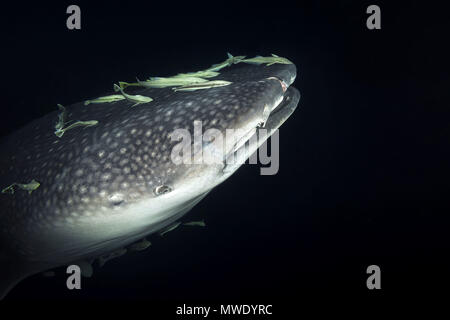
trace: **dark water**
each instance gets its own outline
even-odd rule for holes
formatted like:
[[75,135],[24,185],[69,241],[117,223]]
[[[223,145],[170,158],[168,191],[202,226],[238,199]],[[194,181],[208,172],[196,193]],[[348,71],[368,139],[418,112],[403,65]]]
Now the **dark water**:
[[[288,58],[298,66],[298,76],[294,85],[302,94],[299,107],[280,129],[280,170],[276,176],[259,176],[259,166],[245,166],[203,200],[189,215],[193,220],[206,218],[207,228],[182,228],[154,241],[150,250],[112,261],[83,282],[83,289],[77,292],[66,290],[64,270],[59,270],[55,278],[33,277],[20,284],[6,299],[56,299],[69,301],[95,299],[144,300],[147,306],[173,315],[174,305],[193,302],[203,304],[248,303],[273,304],[278,312],[296,310],[297,304],[312,299],[355,297],[370,299],[381,296],[426,295],[448,288],[449,252],[449,150],[448,74],[443,63],[450,54],[445,45],[448,25],[444,9],[424,2],[381,3],[382,30],[371,31],[366,28],[366,8],[371,2],[331,1],[299,1],[291,2],[242,4],[213,1],[206,5],[188,3],[146,4],[131,3],[95,5],[81,2],[82,26],[81,31],[68,31],[65,25],[67,4],[3,7],[1,21],[2,69],[0,134],[5,135],[29,121],[55,109],[58,102],[66,105],[108,92],[115,81],[193,71],[224,60],[226,52],[250,56],[274,53]],[[373,264],[380,266],[382,290],[370,292],[366,287],[366,267]]]

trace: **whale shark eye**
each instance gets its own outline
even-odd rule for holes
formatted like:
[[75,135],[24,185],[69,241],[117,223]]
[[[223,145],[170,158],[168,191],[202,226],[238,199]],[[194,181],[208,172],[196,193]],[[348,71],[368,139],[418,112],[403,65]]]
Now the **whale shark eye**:
[[162,186],[159,186],[154,189],[154,193],[157,195],[160,195],[168,193],[173,190],[168,186],[164,185],[160,185]]

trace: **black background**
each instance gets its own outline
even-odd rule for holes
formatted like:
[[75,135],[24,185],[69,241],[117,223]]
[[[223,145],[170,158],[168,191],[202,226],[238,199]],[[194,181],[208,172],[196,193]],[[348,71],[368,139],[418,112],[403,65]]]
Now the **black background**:
[[[307,299],[355,297],[371,300],[383,296],[399,297],[410,294],[418,297],[444,293],[449,284],[449,204],[448,200],[449,76],[445,63],[448,57],[448,18],[444,7],[428,1],[389,2],[347,1],[299,1],[290,3],[285,1],[247,2],[211,1],[207,3],[169,2],[73,3],[81,6],[82,24],[80,31],[66,29],[66,9],[70,2],[6,6],[1,7],[1,103],[0,134],[4,136],[33,119],[55,110],[57,102],[66,105],[110,91],[113,82],[199,70],[224,60],[226,52],[246,56],[277,54],[293,61],[299,70],[295,85],[302,95],[299,107],[280,129],[280,170],[276,176],[260,176],[257,165],[243,166],[234,176],[218,187],[188,215],[194,219],[206,217],[207,229],[183,228],[155,241],[148,252],[132,254],[109,263],[84,282],[80,292],[66,290],[64,270],[60,269],[56,278],[31,277],[15,288],[5,300],[59,299],[71,302],[88,299],[120,299],[144,301],[149,314],[158,307],[165,315],[173,315],[176,304],[269,303],[278,311],[295,310]],[[370,292],[366,287],[366,267],[372,264],[381,266],[382,290]],[[381,7],[382,30],[368,30],[366,9],[372,3]]]

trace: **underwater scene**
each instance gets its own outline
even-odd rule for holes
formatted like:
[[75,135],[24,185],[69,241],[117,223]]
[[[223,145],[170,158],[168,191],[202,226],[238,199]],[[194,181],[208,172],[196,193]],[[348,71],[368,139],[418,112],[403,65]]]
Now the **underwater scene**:
[[55,302],[67,307],[92,302],[122,302],[117,308],[135,305],[152,319],[231,318],[288,319],[313,303],[363,300],[369,304],[394,296],[437,294],[450,283],[444,275],[449,266],[448,204],[448,109],[440,103],[447,101],[449,77],[442,67],[450,52],[441,43],[449,27],[442,8],[417,2],[397,3],[354,1],[303,1],[276,3],[248,2],[225,3],[213,2],[166,3],[124,2],[34,3],[25,9],[20,4],[8,3],[2,11],[2,87],[0,142],[0,310],[15,309],[24,300],[43,309]]

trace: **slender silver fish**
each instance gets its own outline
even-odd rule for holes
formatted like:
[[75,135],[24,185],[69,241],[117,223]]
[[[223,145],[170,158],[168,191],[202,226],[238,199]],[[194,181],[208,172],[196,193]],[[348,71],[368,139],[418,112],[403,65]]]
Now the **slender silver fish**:
[[[233,82],[226,86],[180,94],[169,90],[137,88],[137,95],[155,97],[151,108],[130,108],[128,99],[109,104],[98,104],[93,108],[84,107],[84,101],[68,106],[64,116],[57,110],[34,121],[4,138],[0,144],[0,188],[4,189],[14,183],[26,183],[34,179],[41,185],[31,192],[19,189],[12,193],[0,193],[0,297],[4,296],[20,281],[31,275],[82,261],[89,262],[97,260],[102,264],[127,252],[126,248],[149,235],[159,232],[177,221],[200,201],[215,187],[231,176],[242,164],[271,134],[257,140],[251,138],[258,134],[261,121],[269,132],[280,127],[296,108],[299,100],[299,92],[291,86],[297,71],[293,64],[277,64],[270,67],[251,65],[232,66],[221,73],[218,80]],[[179,164],[172,160],[173,151],[180,141],[171,139],[175,130],[184,129],[193,132],[194,120],[203,121],[203,130],[215,129],[225,136],[227,129],[236,129],[235,137],[239,144],[223,147],[212,143],[202,143],[201,151],[224,151],[222,161],[214,163]],[[57,116],[73,119],[95,119],[99,122],[93,126],[72,128],[59,138],[54,135]],[[228,160],[237,155],[239,159],[231,164]],[[63,119],[61,129],[68,119]],[[243,148],[248,148],[248,152],[241,152]],[[87,275],[92,271],[87,267]]]

